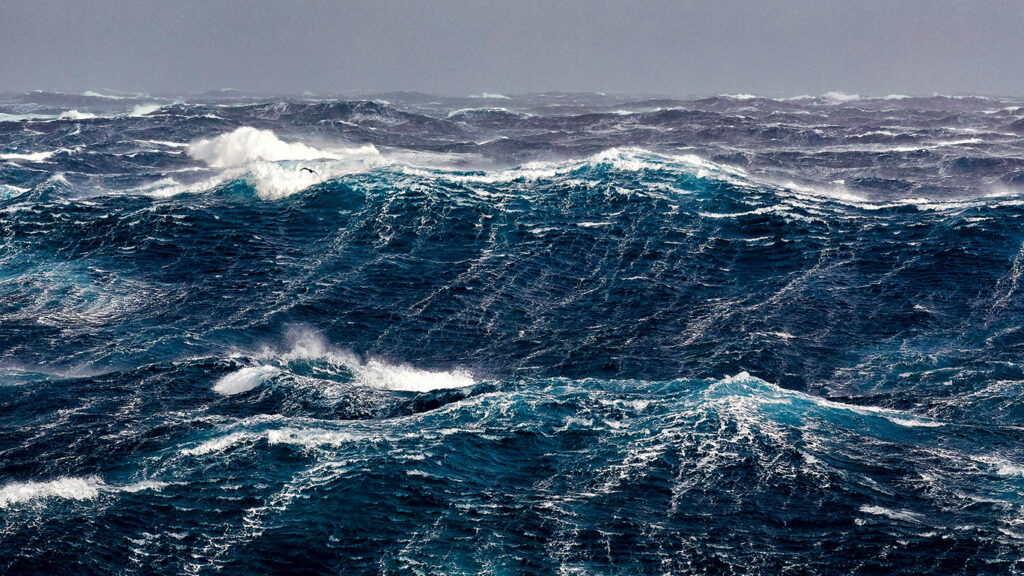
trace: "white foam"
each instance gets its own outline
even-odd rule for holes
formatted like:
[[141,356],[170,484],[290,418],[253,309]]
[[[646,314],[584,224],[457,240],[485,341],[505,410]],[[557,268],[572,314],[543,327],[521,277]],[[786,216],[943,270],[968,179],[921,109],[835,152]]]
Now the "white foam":
[[494,99],[504,99],[508,100],[511,99],[510,97],[502,94],[496,93],[492,93],[484,92],[478,95],[470,95],[469,98]]
[[259,366],[257,367],[246,367],[231,373],[218,380],[213,387],[214,391],[222,395],[232,395],[246,392],[255,388],[279,371],[277,368],[270,366]]
[[72,477],[62,477],[51,481],[37,482],[10,483],[0,489],[0,508],[6,508],[13,504],[18,504],[41,498],[56,498],[76,500],[85,500],[95,498],[106,485],[99,477],[91,476],[86,478]]
[[785,389],[755,377],[744,371],[734,376],[729,376],[720,380],[719,384],[728,385],[747,382],[761,383],[770,387],[772,394],[763,400],[768,402],[802,400],[832,410],[840,410],[857,414],[862,416],[879,417],[899,426],[912,428],[917,427],[931,428],[944,426],[944,423],[936,420],[893,409],[871,406],[864,406],[841,403],[798,391]]
[[202,443],[193,448],[182,450],[182,454],[194,456],[204,455],[222,451],[251,436],[240,432],[236,432],[223,437],[213,439]]
[[30,115],[10,114],[4,113],[0,113],[0,122],[19,122],[25,120],[29,120],[35,118],[34,116]]
[[[220,176],[221,180],[244,178],[251,180],[261,198],[274,199],[288,196],[330,178],[367,169],[380,163],[380,154],[373,145],[320,149],[301,143],[282,142],[273,131],[242,127],[231,132],[209,139],[194,141],[187,146],[188,155],[213,167],[229,169]],[[171,188],[171,194],[187,191],[195,187],[184,187],[184,189]],[[168,190],[163,188],[160,195],[168,195]],[[311,168],[314,172],[302,168]]]
[[95,114],[84,112],[79,112],[78,110],[73,109],[64,112],[58,116],[58,119],[67,120],[79,120],[96,118]]
[[162,140],[137,140],[136,142],[144,144],[151,144],[159,146],[169,147],[176,148],[187,148],[188,143],[177,142]]
[[[365,435],[359,435],[341,431],[318,428],[302,428],[286,426],[262,431],[249,431],[233,432],[225,436],[211,439],[192,448],[181,450],[181,455],[194,456],[202,456],[221,452],[244,442],[251,444],[264,440],[270,445],[290,445],[314,448],[321,446],[337,446],[358,441],[365,438]],[[262,420],[258,418],[257,422]]]
[[353,442],[358,440],[362,437],[348,433],[322,429],[302,429],[290,427],[267,431],[266,435],[268,444],[273,445],[297,445],[310,448],[325,445],[336,446]]
[[438,178],[450,181],[486,184],[512,182],[519,180],[530,181],[553,179],[590,166],[606,165],[615,170],[626,172],[639,172],[645,170],[658,170],[691,172],[698,178],[714,177],[734,183],[748,175],[743,169],[709,161],[692,154],[666,155],[634,147],[612,147],[581,160],[528,162],[514,168],[476,172],[457,172],[441,169],[406,165],[401,168],[405,173],[417,176]]
[[30,188],[19,187],[7,184],[0,184],[0,200],[3,200],[13,198],[30,190]]
[[133,107],[133,109],[129,115],[135,117],[143,116],[159,110],[163,105],[155,103],[151,103],[149,104],[140,104]]
[[[503,107],[477,107],[475,108],[465,108],[453,110],[447,114],[447,118],[452,118],[458,115],[473,112],[498,112],[511,114],[519,116],[528,116],[530,115],[515,112]],[[476,144],[483,144],[492,141],[500,140],[502,138],[494,138],[496,139],[483,142],[479,142]]]
[[5,160],[19,160],[33,162],[42,162],[52,157],[57,151],[43,151],[45,152],[25,153],[8,153],[0,154],[0,159]]
[[53,480],[41,482],[32,481],[10,483],[0,488],[0,509],[36,500],[55,498],[69,500],[88,500],[96,498],[100,493],[133,493],[148,490],[160,490],[167,484],[162,482],[147,480],[120,486],[107,484],[97,475],[87,477],[60,477]]
[[123,96],[103,94],[90,90],[82,93],[83,96],[99,98],[107,99],[120,100],[131,98],[128,96]]
[[337,349],[325,341],[321,335],[311,330],[294,330],[289,335],[291,346],[290,350],[284,353],[264,350],[264,357],[286,363],[298,360],[319,360],[343,367],[352,373],[357,384],[374,388],[399,391],[425,392],[430,390],[460,388],[474,385],[475,381],[470,372],[458,368],[447,371],[432,371],[420,369],[409,365],[391,363],[375,358],[370,358],[364,361],[352,353]]
[[1019,464],[999,456],[993,455],[991,456],[978,456],[973,458],[974,460],[985,464],[992,468],[997,475],[1007,477],[1020,476],[1024,477],[1024,465]]
[[829,91],[822,95],[821,99],[830,104],[841,104],[856,101],[861,99],[861,96],[854,94],[849,94],[838,91]]
[[163,489],[168,484],[164,482],[149,480],[145,480],[132,484],[123,486],[116,488],[116,491],[127,493],[134,493],[142,491],[154,490],[158,491]]
[[0,122],[40,121],[65,120],[76,120],[96,118],[96,114],[81,112],[77,110],[70,110],[59,114],[10,114],[0,113]]
[[424,392],[433,390],[459,388],[472,386],[475,382],[470,373],[459,369],[451,371],[429,371],[402,364],[389,364],[372,358],[367,362],[359,366],[351,367],[355,373],[357,381],[361,384],[377,388],[402,391]]
[[1001,476],[1024,476],[1024,467],[1010,462],[1006,462],[999,465],[996,470],[996,473]]
[[290,143],[282,141],[271,131],[258,129],[246,126],[210,139],[204,139],[188,144],[188,154],[215,167],[226,167],[239,166],[258,160],[274,161],[291,160],[335,159],[335,155],[301,143]]
[[893,510],[879,506],[864,505],[859,508],[859,512],[875,515],[887,517],[891,519],[916,523],[923,523],[924,515],[907,510]]

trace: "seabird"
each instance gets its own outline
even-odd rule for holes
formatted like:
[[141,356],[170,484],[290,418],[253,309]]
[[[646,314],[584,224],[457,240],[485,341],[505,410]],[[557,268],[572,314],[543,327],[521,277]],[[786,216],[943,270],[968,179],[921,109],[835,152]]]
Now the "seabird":
[[301,167],[300,169],[300,173],[302,171],[307,171],[313,174],[318,175],[319,175],[316,171],[311,169],[312,168],[305,167]]

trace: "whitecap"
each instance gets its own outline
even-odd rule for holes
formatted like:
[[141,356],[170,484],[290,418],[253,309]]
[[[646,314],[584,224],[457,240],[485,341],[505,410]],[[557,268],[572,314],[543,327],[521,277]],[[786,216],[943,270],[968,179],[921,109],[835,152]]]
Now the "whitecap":
[[95,91],[89,90],[82,93],[83,96],[90,97],[106,99],[120,100],[129,99],[133,96],[125,96],[105,94],[99,93]]
[[246,392],[255,388],[279,371],[278,369],[270,366],[258,366],[256,367],[246,367],[226,375],[218,380],[213,387],[213,391],[223,395],[232,395]]
[[918,427],[930,428],[945,426],[943,422],[894,409],[841,403],[798,391],[786,389],[760,379],[744,371],[732,376],[728,376],[718,381],[715,385],[731,385],[749,383],[765,386],[769,389],[770,393],[757,395],[766,403],[782,401],[789,402],[797,400],[811,403],[820,407],[832,410],[839,410],[864,416],[881,418],[899,426],[911,428]]
[[54,150],[55,151],[46,151],[30,153],[6,153],[0,154],[0,159],[5,160],[18,160],[32,162],[41,162],[47,160],[53,156],[58,151]]
[[[301,143],[282,141],[274,132],[250,127],[240,127],[232,132],[190,143],[187,147],[188,155],[215,168],[227,168],[217,180],[222,181],[242,178],[250,181],[260,197],[267,199],[283,198],[331,178],[364,170],[380,163],[380,154],[373,145],[321,149]],[[165,187],[157,192],[161,195],[168,195],[196,189],[195,185]]]
[[0,508],[6,508],[11,505],[27,502],[34,499],[51,498],[57,498],[75,500],[85,500],[95,498],[106,485],[98,476],[91,476],[86,478],[74,477],[62,477],[54,480],[42,482],[31,481],[10,483],[0,488]]
[[863,505],[858,510],[863,513],[886,517],[895,520],[917,523],[922,523],[925,515],[906,510],[894,510],[879,506],[869,505]]
[[322,429],[281,428],[267,431],[266,435],[268,444],[273,445],[297,445],[308,448],[312,448],[325,445],[334,446],[350,443],[362,438],[349,433]]
[[849,94],[839,91],[829,91],[822,95],[821,99],[826,102],[833,105],[846,103],[856,101],[861,99],[861,96],[854,94]]
[[240,166],[252,161],[263,160],[269,161],[331,159],[336,158],[333,154],[301,143],[290,143],[282,141],[271,130],[261,130],[251,127],[245,126],[210,139],[198,140],[188,145],[188,154],[194,158],[201,160],[214,167],[223,167]]
[[222,451],[250,437],[252,435],[240,432],[236,432],[225,436],[206,441],[192,448],[182,450],[182,455],[199,456]]
[[402,364],[392,364],[371,358],[367,363],[350,367],[356,375],[356,381],[360,384],[377,388],[400,391],[423,392],[441,389],[451,389],[472,386],[475,382],[471,374],[467,371],[459,369],[448,371],[429,371]]
[[148,480],[122,486],[110,485],[97,476],[79,477],[66,476],[47,481],[13,482],[0,487],[0,509],[37,500],[50,499],[79,500],[92,500],[104,492],[115,493],[119,492],[132,493],[149,490],[159,490],[167,485],[163,482]]
[[153,103],[147,104],[141,104],[134,106],[132,110],[129,114],[129,116],[137,117],[144,116],[151,113],[156,111],[163,107],[161,104]]
[[65,120],[77,120],[92,119],[97,117],[96,115],[91,113],[85,112],[81,112],[75,109],[73,109],[64,112],[58,116],[58,119]]
[[288,363],[300,360],[309,361],[323,361],[345,369],[351,373],[356,384],[379,389],[412,392],[425,392],[435,390],[461,388],[475,385],[475,380],[469,371],[459,368],[435,371],[422,369],[406,364],[389,362],[373,357],[363,360],[354,354],[338,349],[331,345],[318,333],[312,330],[305,329],[291,331],[288,336],[291,346],[287,352],[265,349],[260,356],[265,361],[274,362],[286,369]]

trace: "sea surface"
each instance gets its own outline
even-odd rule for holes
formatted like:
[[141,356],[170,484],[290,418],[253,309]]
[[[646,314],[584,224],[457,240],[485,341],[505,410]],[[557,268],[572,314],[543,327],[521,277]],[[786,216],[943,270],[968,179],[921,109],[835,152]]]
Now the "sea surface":
[[484,95],[460,98],[401,93],[352,98],[268,98],[229,92],[178,98],[125,94],[30,93],[0,95],[0,574],[512,574],[961,575],[1024,574],[1024,99],[946,96],[869,98],[840,93],[782,99],[740,95],[681,100],[584,94]]

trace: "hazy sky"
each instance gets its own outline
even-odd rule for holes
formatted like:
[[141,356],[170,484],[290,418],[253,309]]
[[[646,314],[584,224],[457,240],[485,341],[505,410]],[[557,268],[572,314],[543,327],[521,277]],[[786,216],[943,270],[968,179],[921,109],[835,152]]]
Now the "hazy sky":
[[446,94],[559,90],[686,95],[730,93],[773,95],[819,94],[831,90],[865,94],[1024,94],[1024,1],[946,0],[910,1],[802,1],[613,2],[592,0],[530,2],[494,1],[241,2],[237,1],[167,2],[0,0],[0,91],[102,89],[159,93],[190,93],[229,87],[249,91],[280,93],[415,90]]

